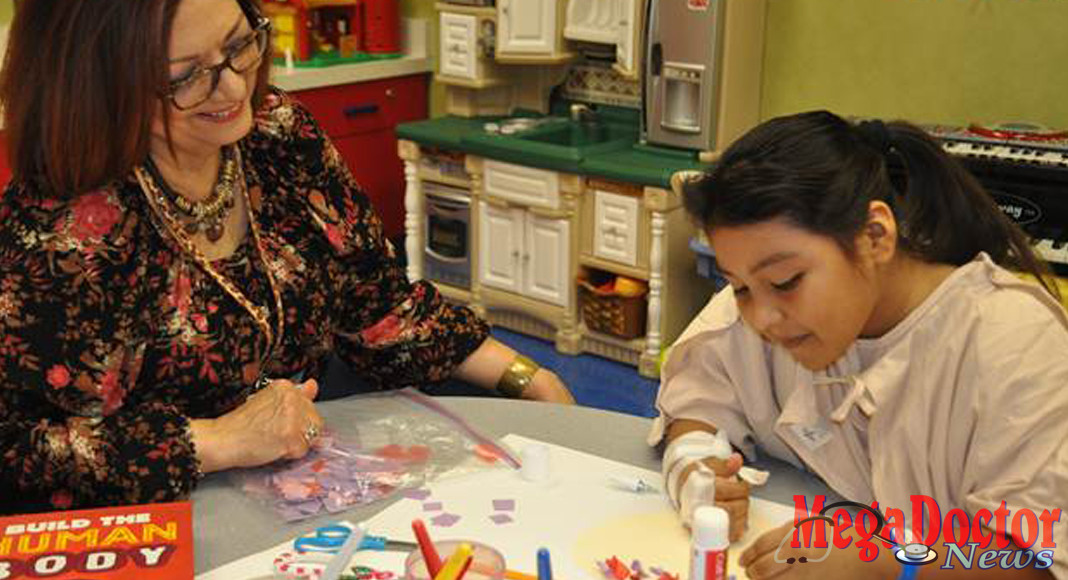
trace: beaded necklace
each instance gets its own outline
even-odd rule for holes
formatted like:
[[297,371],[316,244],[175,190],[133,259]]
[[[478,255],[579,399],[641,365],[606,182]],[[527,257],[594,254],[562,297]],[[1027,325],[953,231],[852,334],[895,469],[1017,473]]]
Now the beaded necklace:
[[225,219],[234,205],[235,197],[234,189],[236,184],[237,164],[231,147],[223,148],[219,172],[209,197],[202,201],[191,201],[173,191],[162,176],[154,162],[149,157],[146,167],[161,190],[166,194],[163,198],[168,204],[178,209],[182,215],[183,228],[190,237],[202,230],[209,241],[216,242],[223,236]]
[[281,344],[284,331],[284,313],[281,293],[266,257],[259,227],[254,216],[240,157],[240,152],[236,146],[232,146],[231,156],[234,160],[234,182],[243,198],[256,252],[268,281],[274,304],[275,320],[272,326],[270,304],[258,306],[249,298],[230,280],[217,270],[206,257],[193,243],[188,233],[168,202],[167,194],[154,178],[150,160],[144,165],[136,167],[134,171],[142,190],[162,229],[177,241],[182,250],[193,257],[197,264],[210,276],[240,305],[250,314],[264,334],[267,341],[266,356],[261,358],[260,377],[255,384],[258,388],[263,386],[267,366]]

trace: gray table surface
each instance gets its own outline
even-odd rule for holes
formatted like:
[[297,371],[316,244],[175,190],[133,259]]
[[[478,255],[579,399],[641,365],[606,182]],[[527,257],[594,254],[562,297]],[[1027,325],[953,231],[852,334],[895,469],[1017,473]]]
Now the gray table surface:
[[[512,433],[564,446],[659,472],[659,454],[644,443],[652,420],[644,418],[590,408],[492,398],[458,397],[443,397],[436,399],[489,437],[500,437]],[[361,522],[389,506],[390,502],[381,502],[343,512],[286,524],[268,509],[245,496],[226,473],[208,475],[193,494],[196,573],[200,574],[232,561],[259,552],[338,519]],[[819,493],[830,494],[824,484],[813,476],[776,461],[766,461],[756,465],[774,471],[768,486],[754,489],[753,496],[783,503],[792,503],[794,494],[802,493],[810,498]],[[342,434],[353,427],[352,417],[357,404],[364,413],[377,402],[374,397],[355,396],[317,404],[328,427]]]

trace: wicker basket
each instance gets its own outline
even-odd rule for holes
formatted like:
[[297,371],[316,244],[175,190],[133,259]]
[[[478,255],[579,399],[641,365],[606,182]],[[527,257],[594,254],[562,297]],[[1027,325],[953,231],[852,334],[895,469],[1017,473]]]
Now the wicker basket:
[[645,334],[647,306],[645,294],[634,296],[623,296],[615,293],[599,290],[587,280],[580,278],[578,282],[583,319],[588,329],[627,339],[635,338]]

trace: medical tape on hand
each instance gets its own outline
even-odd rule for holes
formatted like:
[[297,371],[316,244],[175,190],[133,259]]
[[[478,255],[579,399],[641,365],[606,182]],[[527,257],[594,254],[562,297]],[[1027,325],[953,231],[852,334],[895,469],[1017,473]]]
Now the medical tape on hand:
[[[709,493],[708,497],[714,498],[714,489],[715,473],[700,461],[709,458],[725,460],[732,456],[733,451],[723,429],[714,434],[704,431],[691,431],[673,440],[665,450],[662,471],[668,495],[676,509],[681,509],[686,520],[686,510],[682,509],[680,497],[687,494],[687,488],[692,480],[694,488],[690,491],[691,497],[698,497],[697,492]],[[752,485],[765,485],[770,473],[743,465],[737,474],[739,478]],[[699,466],[687,479],[682,488],[677,491],[677,482],[683,471],[695,463]],[[712,475],[710,483],[698,483],[693,476],[706,470]],[[701,476],[699,480],[707,479]]]
[[694,509],[702,505],[715,505],[716,472],[702,462],[698,461],[695,469],[686,480],[679,492],[678,511],[682,521],[687,527],[692,525]]
[[707,458],[728,459],[733,451],[722,429],[715,434],[705,431],[697,430],[688,432],[674,439],[666,448],[662,465],[662,471],[668,495],[675,507],[680,508],[677,489],[677,481],[682,472],[692,464]]

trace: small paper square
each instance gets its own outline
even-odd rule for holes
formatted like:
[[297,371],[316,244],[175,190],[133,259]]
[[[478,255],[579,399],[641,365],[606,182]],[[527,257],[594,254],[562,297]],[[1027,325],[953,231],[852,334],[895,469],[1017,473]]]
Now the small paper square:
[[424,500],[430,496],[431,492],[425,489],[409,489],[401,492],[401,495],[406,498],[415,500],[420,501]]
[[514,511],[515,505],[515,500],[511,499],[493,499],[492,503],[494,511]]
[[439,500],[434,502],[427,502],[423,503],[422,507],[423,511],[441,511],[443,504]]
[[447,513],[443,513],[430,519],[433,525],[441,527],[450,527],[461,519],[459,515]]
[[508,523],[512,523],[513,519],[510,515],[506,514],[494,514],[490,516],[489,515],[489,519],[498,525],[502,525]]

